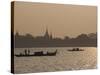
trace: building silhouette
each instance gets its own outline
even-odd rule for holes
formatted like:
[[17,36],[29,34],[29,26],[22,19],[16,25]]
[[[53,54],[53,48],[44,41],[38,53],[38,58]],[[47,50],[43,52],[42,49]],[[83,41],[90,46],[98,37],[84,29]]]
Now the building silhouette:
[[46,31],[43,37],[47,40],[50,39],[52,39],[52,33],[50,33],[50,36],[48,30],[46,27]]
[[30,34],[29,33],[25,35],[20,35],[17,31],[16,34],[14,36],[14,44],[15,48],[23,48],[28,47],[26,48],[35,47],[96,47],[97,45],[97,34],[95,33],[91,33],[87,35],[88,34],[81,34],[74,38],[71,38],[67,36],[65,36],[65,39],[58,38],[54,38],[52,37],[52,33],[49,34],[47,27],[46,30],[43,36],[37,36],[35,37]]

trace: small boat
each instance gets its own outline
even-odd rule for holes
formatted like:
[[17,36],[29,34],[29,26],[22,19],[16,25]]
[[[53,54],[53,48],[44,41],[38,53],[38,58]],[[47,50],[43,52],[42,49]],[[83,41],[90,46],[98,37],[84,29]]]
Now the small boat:
[[[26,54],[19,53],[21,54],[15,54],[16,57],[25,57],[38,56],[55,56],[57,52],[57,50],[54,52],[48,52],[45,54],[44,55],[43,51],[37,52],[32,53],[34,54],[30,54],[24,53]],[[25,50],[25,52],[26,52],[26,51]]]
[[69,51],[84,51],[84,49],[74,48],[72,49],[67,50]]

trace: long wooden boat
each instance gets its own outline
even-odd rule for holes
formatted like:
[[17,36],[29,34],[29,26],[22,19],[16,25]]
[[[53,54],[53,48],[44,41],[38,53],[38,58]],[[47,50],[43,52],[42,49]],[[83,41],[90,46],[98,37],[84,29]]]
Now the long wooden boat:
[[44,55],[43,51],[38,52],[34,52],[34,54],[20,54],[22,53],[18,54],[15,54],[16,57],[25,57],[38,56],[55,56],[57,54],[57,50],[54,52],[48,52],[45,54]]

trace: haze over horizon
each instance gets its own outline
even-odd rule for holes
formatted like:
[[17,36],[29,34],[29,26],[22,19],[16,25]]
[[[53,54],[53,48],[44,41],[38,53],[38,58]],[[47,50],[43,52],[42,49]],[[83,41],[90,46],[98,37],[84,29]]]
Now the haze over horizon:
[[80,34],[85,33],[85,34],[92,33],[96,33],[97,31],[97,7],[95,6],[88,6],[74,5],[56,4],[42,3],[20,2],[15,2],[14,15],[15,13],[14,18],[14,30],[15,30],[14,32],[18,31],[20,34],[24,34],[29,33],[33,35],[34,36],[41,36],[45,34],[46,28],[48,29],[50,35],[52,32],[52,36],[55,37],[59,37],[63,38],[65,36],[75,37]]

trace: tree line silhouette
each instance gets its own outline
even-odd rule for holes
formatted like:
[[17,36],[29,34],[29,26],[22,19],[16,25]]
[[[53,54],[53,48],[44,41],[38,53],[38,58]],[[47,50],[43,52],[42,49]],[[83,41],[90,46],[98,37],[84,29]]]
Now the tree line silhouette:
[[81,34],[74,38],[71,38],[67,36],[64,37],[64,39],[58,38],[53,38],[52,35],[49,35],[47,30],[45,34],[43,35],[45,36],[39,36],[33,37],[31,34],[21,35],[17,32],[14,36],[14,47],[17,48],[24,48],[39,47],[97,47],[97,33],[83,34]]

